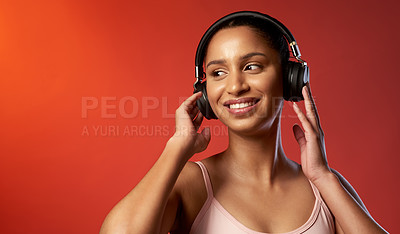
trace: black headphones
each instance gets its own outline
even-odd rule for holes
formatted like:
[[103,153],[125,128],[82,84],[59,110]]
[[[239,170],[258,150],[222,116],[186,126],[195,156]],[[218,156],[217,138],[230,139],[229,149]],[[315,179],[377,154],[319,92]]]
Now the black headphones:
[[269,23],[278,29],[283,35],[287,41],[291,49],[293,55],[297,61],[288,61],[285,68],[283,70],[283,92],[284,100],[297,102],[304,99],[301,91],[303,86],[305,86],[309,81],[309,69],[306,62],[300,58],[301,54],[297,44],[293,36],[287,28],[282,23],[270,16],[258,12],[250,11],[239,11],[225,16],[211,25],[202,37],[197,48],[195,60],[195,76],[197,80],[194,84],[194,93],[201,91],[203,96],[197,100],[197,105],[202,114],[208,119],[217,119],[217,118],[209,103],[207,95],[205,74],[203,70],[203,65],[206,46],[213,35],[220,29],[220,25],[239,17],[246,17],[256,19],[260,19]]

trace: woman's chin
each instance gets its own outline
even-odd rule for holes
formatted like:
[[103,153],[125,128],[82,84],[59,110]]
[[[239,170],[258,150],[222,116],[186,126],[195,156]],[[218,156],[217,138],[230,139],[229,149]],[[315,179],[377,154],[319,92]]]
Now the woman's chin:
[[245,136],[258,135],[265,133],[268,133],[274,121],[274,119],[273,118],[269,118],[263,117],[265,118],[254,116],[250,116],[252,117],[244,118],[238,118],[220,119],[223,124],[227,126],[230,132]]

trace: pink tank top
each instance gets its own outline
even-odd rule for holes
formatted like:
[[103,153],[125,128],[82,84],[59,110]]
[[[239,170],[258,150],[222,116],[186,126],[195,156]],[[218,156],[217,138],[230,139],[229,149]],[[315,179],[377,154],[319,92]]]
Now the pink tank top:
[[[206,186],[207,194],[207,199],[194,221],[191,229],[190,234],[219,234],[223,233],[236,234],[266,234],[255,231],[248,228],[235,219],[228,211],[224,209],[220,203],[214,198],[210,179],[206,168],[202,162],[195,162],[200,166]],[[320,234],[335,233],[333,218],[328,208],[322,199],[316,187],[310,182],[312,188],[316,199],[312,213],[308,220],[300,227],[286,234],[304,233],[309,234]]]

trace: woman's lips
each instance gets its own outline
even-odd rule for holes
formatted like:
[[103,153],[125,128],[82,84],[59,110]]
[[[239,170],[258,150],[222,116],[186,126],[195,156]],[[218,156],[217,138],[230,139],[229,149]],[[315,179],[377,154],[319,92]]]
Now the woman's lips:
[[228,111],[233,114],[240,115],[247,113],[253,109],[256,105],[258,103],[259,99],[250,97],[248,98],[242,98],[229,100],[225,102],[223,104]]

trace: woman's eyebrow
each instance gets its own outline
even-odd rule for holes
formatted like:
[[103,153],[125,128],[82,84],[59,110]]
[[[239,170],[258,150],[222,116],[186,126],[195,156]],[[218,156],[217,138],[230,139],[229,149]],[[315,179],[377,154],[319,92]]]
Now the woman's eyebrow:
[[245,60],[255,56],[261,56],[268,57],[264,54],[259,52],[251,52],[253,53],[249,53],[245,55],[240,58],[241,60]]
[[226,63],[226,60],[222,59],[218,60],[213,60],[208,63],[206,67],[206,68],[210,66],[210,65],[217,64],[221,64]]
[[[241,57],[240,56],[240,60],[245,60],[255,56],[261,56],[268,57],[264,54],[259,52],[251,52],[253,53],[249,53]],[[206,66],[206,68],[210,66],[210,65],[217,64],[221,64],[226,63],[226,60],[225,59],[222,59],[218,60],[213,60],[209,62]]]

